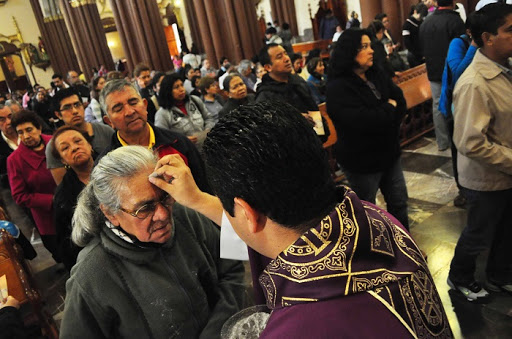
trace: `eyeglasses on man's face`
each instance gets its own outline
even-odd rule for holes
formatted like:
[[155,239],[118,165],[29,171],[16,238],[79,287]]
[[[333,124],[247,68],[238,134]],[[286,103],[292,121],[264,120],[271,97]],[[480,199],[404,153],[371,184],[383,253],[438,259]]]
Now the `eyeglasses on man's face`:
[[84,105],[80,102],[78,101],[70,104],[67,104],[61,107],[60,112],[69,111],[71,111],[73,108],[78,109]]
[[121,207],[120,210],[132,216],[142,220],[153,216],[156,210],[158,204],[160,204],[166,208],[171,207],[175,201],[169,194],[165,193],[159,200],[149,203],[145,204],[134,211],[129,211]]

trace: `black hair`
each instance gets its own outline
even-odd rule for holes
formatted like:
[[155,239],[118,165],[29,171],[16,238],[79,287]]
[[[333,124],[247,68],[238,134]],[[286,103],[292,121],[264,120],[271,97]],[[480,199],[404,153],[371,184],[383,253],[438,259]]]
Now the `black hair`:
[[265,45],[261,50],[259,54],[259,59],[260,63],[264,66],[271,63],[270,57],[268,51],[270,48],[280,46],[280,45],[275,43],[272,43]]
[[17,113],[12,115],[11,124],[15,131],[17,126],[26,123],[31,123],[38,129],[42,129],[43,122],[41,118],[35,112],[27,110],[22,110]]
[[374,20],[368,25],[367,30],[372,41],[376,40],[377,38],[376,34],[380,31],[385,29],[383,24],[382,21],[378,20]]
[[226,76],[223,81],[223,89],[227,92],[229,93],[230,87],[230,83],[233,78],[237,77],[241,78],[241,75],[239,74],[231,74],[227,76]]
[[265,34],[276,34],[277,32],[276,28],[272,27],[268,28],[267,28],[265,32]]
[[493,3],[485,6],[477,12],[471,19],[471,29],[472,36],[478,46],[483,48],[484,44],[482,37],[482,34],[486,32],[496,35],[498,32],[498,28],[505,24],[506,20],[506,17],[512,13],[512,5],[509,5],[501,3]]
[[51,107],[52,111],[52,112],[59,111],[60,111],[60,102],[64,99],[72,96],[75,95],[77,96],[79,101],[82,102],[82,99],[79,93],[72,87],[68,87],[60,90],[56,92],[52,99]]
[[[165,109],[170,110],[175,104],[175,100],[172,93],[174,84],[177,80],[182,81],[181,77],[178,74],[174,73],[173,74],[165,75],[162,81],[160,86],[160,90],[158,100],[159,105]],[[188,95],[187,95],[185,100],[188,100]]]
[[307,64],[307,69],[309,73],[310,74],[314,75],[315,72],[316,74],[316,69],[317,65],[321,62],[323,62],[321,58],[319,57],[312,57]]
[[63,76],[60,74],[56,73],[52,76],[52,80],[57,78],[62,79],[63,79]]
[[329,63],[329,73],[328,71],[329,80],[353,74],[354,69],[360,66],[355,59],[361,47],[361,40],[364,35],[370,36],[369,31],[356,28],[350,28],[341,35],[336,44]]
[[222,56],[220,59],[220,63],[221,67],[222,65],[227,58],[228,57]]
[[165,76],[165,73],[159,71],[155,73],[150,83],[150,87],[153,89],[155,88],[159,80],[162,76]]
[[285,23],[282,24],[281,27],[283,30],[287,30],[291,27],[290,26],[289,24],[285,22]]
[[292,64],[298,59],[302,59],[302,54],[298,53],[294,53],[290,55],[290,59],[292,63]]
[[318,137],[305,118],[292,106],[284,102],[266,101],[252,105],[243,105],[224,115],[209,133],[203,148],[208,180],[215,193],[221,201],[224,208],[230,215],[234,217],[234,198],[238,197],[244,200],[253,208],[279,224],[302,233],[314,226],[333,208],[336,202],[336,191],[334,182],[331,176],[325,152]]
[[437,0],[437,3],[439,7],[442,7],[449,6],[453,5],[454,1],[452,0]]
[[201,76],[199,76],[195,75],[197,76],[193,76],[191,80],[192,86],[193,88],[197,88],[196,85],[196,83],[198,79],[201,79]]
[[378,13],[375,17],[374,19],[380,21],[381,21],[385,18],[388,17],[386,13]]

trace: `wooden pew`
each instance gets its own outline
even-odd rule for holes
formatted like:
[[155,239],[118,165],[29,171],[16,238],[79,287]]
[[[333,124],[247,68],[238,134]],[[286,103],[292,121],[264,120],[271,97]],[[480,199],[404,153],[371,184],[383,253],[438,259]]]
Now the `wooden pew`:
[[329,58],[328,46],[332,43],[332,40],[315,40],[317,41],[312,41],[293,44],[292,46],[295,53],[299,53],[305,56],[312,50],[315,49],[320,49],[321,51],[321,55],[320,55],[322,59],[327,58]]
[[400,142],[402,147],[413,142],[434,129],[432,113],[432,96],[425,64],[423,64],[403,72],[399,78],[394,81],[402,90],[407,103],[407,113],[402,122],[400,130]]

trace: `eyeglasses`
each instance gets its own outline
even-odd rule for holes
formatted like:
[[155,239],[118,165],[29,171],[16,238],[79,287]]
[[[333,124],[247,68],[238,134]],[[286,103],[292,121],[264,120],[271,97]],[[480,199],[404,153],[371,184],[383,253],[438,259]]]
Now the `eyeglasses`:
[[142,220],[154,215],[158,204],[160,204],[164,207],[171,207],[175,201],[170,195],[166,193],[160,199],[160,200],[145,204],[134,211],[129,211],[121,207],[120,210],[132,216]]
[[70,111],[74,108],[77,109],[83,106],[84,105],[80,102],[78,101],[76,102],[71,104],[67,104],[63,106],[60,110],[60,112],[66,111]]

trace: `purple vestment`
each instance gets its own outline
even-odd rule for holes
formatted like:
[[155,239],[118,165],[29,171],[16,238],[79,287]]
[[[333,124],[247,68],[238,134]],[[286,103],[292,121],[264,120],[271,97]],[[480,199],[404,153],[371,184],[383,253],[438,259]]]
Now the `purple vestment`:
[[255,270],[252,274],[261,273],[259,280],[272,314],[261,338],[277,338],[281,337],[296,338],[407,338],[411,337],[426,338],[452,338],[452,333],[439,296],[424,259],[416,244],[395,218],[374,205],[360,200],[352,190],[344,186],[343,199],[318,225],[307,232],[267,265],[263,272],[254,267],[266,261],[251,252],[251,264]]

